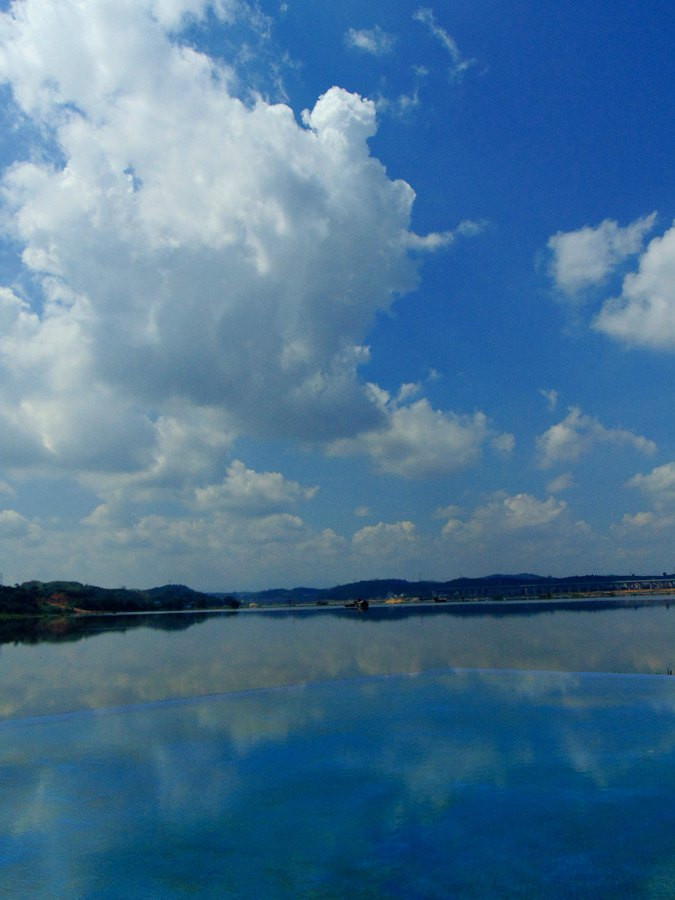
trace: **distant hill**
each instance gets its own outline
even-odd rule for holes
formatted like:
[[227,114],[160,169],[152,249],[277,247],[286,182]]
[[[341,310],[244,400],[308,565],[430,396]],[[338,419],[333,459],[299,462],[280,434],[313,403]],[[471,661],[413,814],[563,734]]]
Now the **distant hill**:
[[240,601],[228,595],[216,598],[212,595],[193,590],[183,585],[167,585],[146,590],[136,590],[124,588],[110,589],[68,581],[31,581],[12,587],[0,585],[0,614],[7,616],[35,616],[49,614],[65,614],[83,612],[131,612],[172,611],[229,607],[238,608]]
[[675,575],[664,573],[660,576],[612,575],[577,575],[558,578],[527,573],[513,574],[494,574],[478,578],[463,577],[447,581],[421,581],[411,582],[400,579],[379,579],[359,581],[335,586],[328,589],[317,589],[304,587],[241,593],[235,594],[242,599],[268,604],[283,603],[289,604],[336,600],[345,601],[360,598],[371,600],[384,599],[394,596],[418,597],[424,600],[440,599],[489,598],[498,599],[515,596],[552,596],[558,594],[591,592],[616,589],[631,589],[631,585],[639,586],[662,583],[664,587],[675,587]]

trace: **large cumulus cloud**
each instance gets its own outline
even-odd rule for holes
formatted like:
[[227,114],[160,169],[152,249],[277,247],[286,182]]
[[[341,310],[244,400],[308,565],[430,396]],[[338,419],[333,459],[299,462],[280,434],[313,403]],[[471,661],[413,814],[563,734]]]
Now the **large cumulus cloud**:
[[[203,14],[206,3],[99,0],[90,2],[27,0],[0,16],[0,76],[10,85],[19,113],[41,135],[3,175],[3,230],[21,251],[22,277],[0,295],[0,314],[4,323],[0,362],[7,387],[1,410],[6,451],[38,464],[45,460],[75,467],[131,469],[155,464],[161,419],[169,408],[219,409],[230,431],[320,441],[348,437],[386,425],[386,415],[356,374],[368,355],[364,342],[376,313],[416,284],[410,221],[414,192],[405,182],[391,180],[366,143],[376,130],[374,104],[357,95],[331,87],[299,121],[288,106],[238,97],[233,70],[175,39],[183,16]],[[220,3],[215,10],[226,20],[236,5]]]

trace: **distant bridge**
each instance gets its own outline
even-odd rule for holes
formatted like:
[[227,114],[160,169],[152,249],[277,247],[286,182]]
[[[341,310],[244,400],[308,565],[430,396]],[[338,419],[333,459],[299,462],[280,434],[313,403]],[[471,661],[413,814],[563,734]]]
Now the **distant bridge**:
[[464,585],[459,585],[454,589],[442,591],[440,595],[452,599],[487,598],[509,598],[520,597],[543,598],[555,596],[581,596],[591,594],[623,594],[664,593],[675,591],[675,576],[667,576],[659,578],[632,576],[613,579],[605,577],[594,578],[584,577],[577,580],[544,580],[540,582],[520,582],[511,580],[482,582],[478,581]]

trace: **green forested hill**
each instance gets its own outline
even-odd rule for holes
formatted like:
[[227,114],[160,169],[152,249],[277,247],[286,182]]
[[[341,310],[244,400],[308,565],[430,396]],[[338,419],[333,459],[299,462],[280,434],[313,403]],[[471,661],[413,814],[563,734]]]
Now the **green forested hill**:
[[218,597],[195,591],[183,585],[167,585],[146,590],[135,590],[124,588],[110,589],[68,581],[30,581],[13,587],[0,585],[0,615],[34,616],[48,614],[63,614],[79,612],[141,612],[146,611],[200,609],[228,607],[235,608],[239,606],[239,601],[229,596]]

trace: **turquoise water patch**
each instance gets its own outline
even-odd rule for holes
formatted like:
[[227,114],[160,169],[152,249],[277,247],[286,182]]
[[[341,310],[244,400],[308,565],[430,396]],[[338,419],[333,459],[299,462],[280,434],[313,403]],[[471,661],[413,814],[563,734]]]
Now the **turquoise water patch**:
[[421,675],[366,678],[60,716],[9,721],[0,726],[1,831],[0,853],[4,897],[403,897],[669,897],[675,895],[675,684],[666,677],[502,671],[454,670]]

